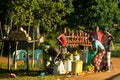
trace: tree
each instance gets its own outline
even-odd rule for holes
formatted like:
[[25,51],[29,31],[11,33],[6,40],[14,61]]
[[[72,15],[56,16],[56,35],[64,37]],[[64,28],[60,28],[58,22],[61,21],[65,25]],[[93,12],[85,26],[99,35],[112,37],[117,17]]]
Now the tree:
[[63,18],[67,15],[68,15],[73,11],[72,0],[48,0],[50,1],[46,0],[42,0],[40,1],[38,0],[40,7],[39,9],[35,11],[35,15],[38,20],[39,18],[40,25],[42,32],[52,32],[56,30],[56,29],[59,30],[61,26],[66,25],[64,24],[68,24],[65,18]]
[[10,25],[15,26],[27,26],[36,25],[41,28],[42,32],[51,32],[57,29],[60,29],[60,27],[66,24],[68,24],[65,18],[64,18],[65,16],[70,14],[73,11],[72,0],[10,0],[7,5],[8,5],[6,18]]
[[18,1],[14,0],[10,0],[8,6],[9,4],[9,8],[7,9],[7,13],[8,13],[6,17],[7,17],[7,19],[10,23],[11,24],[14,26],[29,26],[33,24],[34,20],[34,14],[33,13],[34,9],[39,8],[39,6],[35,6],[38,4],[33,2],[37,1],[35,0],[16,0]]
[[110,27],[115,23],[120,20],[119,18],[119,14],[120,12],[118,8],[118,1],[114,0],[88,0],[90,1],[86,0],[75,0],[73,1],[74,9],[75,9],[74,16],[76,16],[77,25],[80,24],[78,25],[82,25],[88,28],[90,27],[94,27],[98,25],[98,26],[102,27],[107,26],[105,27]]

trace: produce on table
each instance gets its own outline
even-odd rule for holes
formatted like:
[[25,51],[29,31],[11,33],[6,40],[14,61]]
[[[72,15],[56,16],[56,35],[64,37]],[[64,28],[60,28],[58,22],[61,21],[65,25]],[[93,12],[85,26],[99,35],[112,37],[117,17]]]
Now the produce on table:
[[31,41],[31,37],[29,35],[26,31],[27,30],[25,30],[21,27],[20,26],[19,30],[10,31],[9,38],[10,40],[15,41]]

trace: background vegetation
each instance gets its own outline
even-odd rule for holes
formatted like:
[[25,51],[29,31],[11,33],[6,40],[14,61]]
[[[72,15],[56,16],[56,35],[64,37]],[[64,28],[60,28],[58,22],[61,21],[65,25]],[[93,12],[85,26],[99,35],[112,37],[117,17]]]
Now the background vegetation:
[[[40,30],[40,34],[45,34],[46,36],[46,41],[53,45],[55,45],[57,44],[55,38],[56,37],[58,36],[60,32],[62,27],[67,27],[72,30],[73,28],[74,30],[80,28],[78,29],[92,30],[95,28],[93,27],[99,26],[101,29],[105,27],[109,27],[111,29],[110,32],[115,36],[117,41],[119,41],[119,37],[118,35],[120,31],[119,27],[120,21],[120,13],[119,4],[120,4],[119,0],[78,0],[1,0],[0,3],[0,19],[3,29],[5,24],[12,26],[10,27],[33,26],[38,26]],[[117,24],[117,27],[115,28],[114,24]]]

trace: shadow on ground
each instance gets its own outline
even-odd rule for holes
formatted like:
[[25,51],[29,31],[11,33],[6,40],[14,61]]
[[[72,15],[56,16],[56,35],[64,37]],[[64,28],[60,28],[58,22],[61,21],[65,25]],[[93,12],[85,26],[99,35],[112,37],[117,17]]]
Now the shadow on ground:
[[120,73],[117,74],[106,79],[104,80],[120,80]]
[[18,76],[34,76],[38,75],[38,71],[33,71],[29,70],[31,71],[23,70],[13,70],[1,69],[0,67],[0,78],[4,78],[8,77],[9,72],[10,73],[13,73],[17,75]]

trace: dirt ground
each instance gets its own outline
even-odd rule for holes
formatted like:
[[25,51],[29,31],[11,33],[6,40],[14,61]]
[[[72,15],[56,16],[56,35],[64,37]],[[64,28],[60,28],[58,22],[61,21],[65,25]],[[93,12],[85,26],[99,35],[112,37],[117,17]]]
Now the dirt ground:
[[77,76],[76,74],[76,76],[74,75],[67,76],[69,77],[64,80],[120,80],[120,58],[112,58],[113,70],[112,70],[109,72],[103,72],[91,73]]
[[[91,73],[79,75],[68,75],[68,76],[58,80],[120,80],[120,58],[112,58],[111,61],[112,59],[113,68],[114,69],[109,72],[103,72]],[[0,63],[2,63],[7,62],[7,58],[0,58]]]

